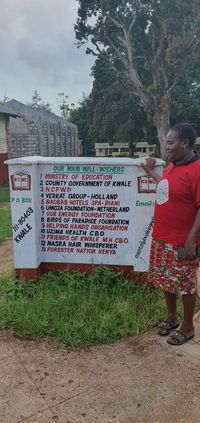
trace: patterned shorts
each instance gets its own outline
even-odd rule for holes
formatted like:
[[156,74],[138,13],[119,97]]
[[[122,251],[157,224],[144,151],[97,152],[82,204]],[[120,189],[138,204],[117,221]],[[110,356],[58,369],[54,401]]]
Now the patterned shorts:
[[149,276],[149,283],[155,287],[171,293],[178,293],[182,295],[187,294],[192,294],[196,291],[197,285],[197,272],[199,264],[199,260],[198,258],[194,260],[178,259],[178,248],[174,247],[170,244],[165,242],[152,240],[150,255]]

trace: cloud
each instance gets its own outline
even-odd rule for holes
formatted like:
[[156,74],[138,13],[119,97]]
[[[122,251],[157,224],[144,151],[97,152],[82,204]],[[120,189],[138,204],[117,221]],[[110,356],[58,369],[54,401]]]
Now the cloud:
[[69,95],[71,101],[76,102],[81,96],[83,92],[89,93],[92,83],[92,79],[90,76],[90,69],[93,63],[93,58],[86,55],[83,49],[78,49],[75,45],[75,39],[74,26],[77,14],[77,2],[74,0],[46,0],[42,2],[38,0],[6,0],[4,12],[0,16],[0,34],[1,40],[0,51],[1,59],[0,78],[1,82],[0,97],[2,97],[6,92],[9,96],[14,97],[21,101],[28,101],[36,88],[45,101],[56,104],[55,99],[56,93],[63,91]]

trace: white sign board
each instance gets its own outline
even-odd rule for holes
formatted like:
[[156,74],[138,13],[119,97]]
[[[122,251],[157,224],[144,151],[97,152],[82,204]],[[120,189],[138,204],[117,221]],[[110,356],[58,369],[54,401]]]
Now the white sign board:
[[[13,231],[15,262],[16,269],[37,267],[42,263],[70,263],[96,265],[94,264],[110,265],[131,266],[138,271],[147,271],[149,258],[150,237],[153,223],[153,210],[156,187],[155,182],[147,176],[140,166],[142,159],[74,158],[54,158],[30,157],[31,158],[17,159],[8,161],[9,167],[11,190]],[[162,173],[162,161],[158,161],[158,172]]]

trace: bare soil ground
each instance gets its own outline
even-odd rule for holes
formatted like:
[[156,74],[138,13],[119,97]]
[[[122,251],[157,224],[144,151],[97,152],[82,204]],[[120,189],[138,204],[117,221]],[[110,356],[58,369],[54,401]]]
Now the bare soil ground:
[[176,422],[183,423],[200,423],[200,409],[199,405],[200,389],[199,359],[200,347],[200,316],[196,314],[196,339],[180,347],[173,347],[168,345],[165,338],[161,338],[154,331],[109,345],[90,346],[78,349],[69,349],[58,342],[46,339],[24,340],[12,331],[0,331],[0,422],[5,423],[45,423],[49,422],[70,423],[170,423]]

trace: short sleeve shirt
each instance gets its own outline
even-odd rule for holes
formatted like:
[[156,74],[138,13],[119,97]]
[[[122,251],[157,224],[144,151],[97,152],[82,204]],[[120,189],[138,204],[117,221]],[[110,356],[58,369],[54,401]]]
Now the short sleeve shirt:
[[[175,246],[183,246],[193,225],[195,219],[200,205],[200,158],[187,164],[179,165],[170,164],[164,172],[162,179],[157,186],[157,190],[154,214],[154,226],[152,235],[154,239],[170,243]],[[196,241],[200,246],[200,233]]]

